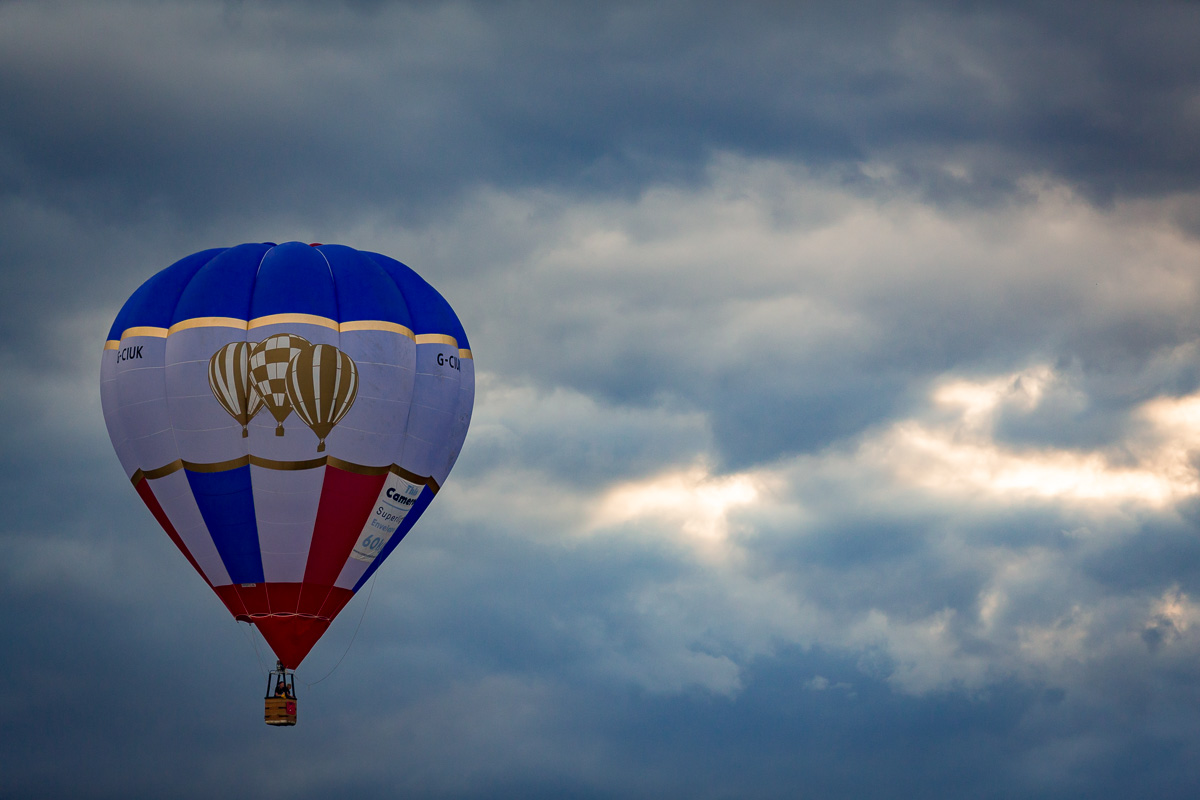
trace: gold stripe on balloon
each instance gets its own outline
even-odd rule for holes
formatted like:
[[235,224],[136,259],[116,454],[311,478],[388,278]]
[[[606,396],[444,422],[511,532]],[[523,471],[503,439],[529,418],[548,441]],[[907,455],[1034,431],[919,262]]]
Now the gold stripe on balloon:
[[121,335],[122,340],[132,337],[142,337],[165,338],[168,334],[168,329],[159,327],[147,326],[135,326],[125,330]]
[[246,466],[250,463],[250,456],[246,455],[241,457],[221,462],[207,463],[202,463],[182,461],[183,467],[192,472],[203,473],[209,473],[222,472]]
[[360,465],[331,456],[322,456],[314,459],[297,461],[279,461],[251,455],[220,462],[208,463],[186,462],[178,459],[158,468],[145,471],[138,468],[131,477],[131,483],[135,486],[144,479],[152,480],[164,477],[185,468],[194,472],[213,473],[239,468],[248,464],[262,468],[280,471],[297,471],[329,466],[358,475],[377,476],[390,472],[412,483],[427,486],[436,494],[441,488],[431,476],[421,476],[394,464],[387,466]]
[[467,360],[473,360],[472,350],[459,348],[459,358]]
[[156,469],[149,470],[144,473],[146,478],[152,480],[164,477],[184,468],[184,462],[177,458],[176,460]]
[[145,471],[138,469],[131,478],[131,482],[136,486],[143,478],[152,480],[164,477],[184,468],[184,464],[181,460],[177,459],[161,467]]
[[106,351],[113,350],[118,350],[120,347],[120,340],[107,340],[105,344],[103,349]]
[[217,327],[250,330],[270,325],[292,323],[311,324],[341,332],[373,331],[395,333],[423,343],[436,342],[456,344],[454,337],[442,334],[422,334],[418,337],[410,328],[400,324],[383,320],[351,320],[339,322],[324,316],[296,313],[286,313],[263,316],[249,320],[227,317],[195,317],[175,323],[169,329],[145,327],[131,328],[122,333],[122,338],[133,335],[154,336],[160,338],[194,328]]
[[457,349],[457,341],[455,337],[445,334],[439,334],[427,333],[416,335],[415,340],[417,344],[447,344]]
[[318,468],[326,465],[328,457],[320,457],[313,459],[301,461],[282,461],[262,458],[251,454],[249,462],[252,466],[279,471],[297,471]]
[[396,333],[415,340],[415,334],[408,328],[400,324],[379,320],[360,320],[356,321],[346,321],[339,324],[339,332],[372,331],[380,331]]
[[173,335],[182,331],[191,329],[212,327],[229,328],[240,330],[246,330],[247,324],[245,320],[227,317],[198,317],[181,321],[172,325],[169,330],[168,335]]
[[299,313],[284,313],[264,316],[250,320],[247,324],[248,330],[275,324],[310,324],[328,328],[335,331],[339,330],[338,321],[322,316]]

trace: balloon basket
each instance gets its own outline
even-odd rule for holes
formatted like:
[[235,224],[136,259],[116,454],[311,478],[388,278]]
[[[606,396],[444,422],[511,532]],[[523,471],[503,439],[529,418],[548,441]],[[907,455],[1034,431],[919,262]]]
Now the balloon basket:
[[282,662],[277,662],[277,667],[269,673],[266,695],[264,699],[264,720],[267,725],[276,726],[295,726],[297,718],[297,703],[294,684],[294,674],[284,668]]

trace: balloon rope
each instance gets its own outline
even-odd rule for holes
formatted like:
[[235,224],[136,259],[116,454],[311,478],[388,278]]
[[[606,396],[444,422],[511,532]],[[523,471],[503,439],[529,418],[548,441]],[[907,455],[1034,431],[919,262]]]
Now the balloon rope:
[[[253,637],[253,632],[247,629],[246,633],[246,637],[252,645],[260,671],[266,678],[266,672],[261,660],[261,657],[257,647],[257,644]],[[254,627],[251,623],[247,622],[248,629]]]
[[332,675],[340,665],[348,653],[356,638],[362,623],[372,595],[376,576],[373,574],[368,594],[360,619],[351,640],[342,656],[330,671],[320,679],[311,683],[306,683],[306,687],[310,689],[314,686],[320,683]]

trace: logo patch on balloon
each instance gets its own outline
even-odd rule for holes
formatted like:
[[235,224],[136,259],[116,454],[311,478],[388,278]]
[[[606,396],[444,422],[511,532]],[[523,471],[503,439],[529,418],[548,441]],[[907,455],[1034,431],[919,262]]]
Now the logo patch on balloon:
[[389,472],[384,488],[381,492],[373,512],[363,527],[358,541],[351,553],[351,558],[370,563],[381,553],[412,508],[421,494],[424,487]]
[[242,436],[247,438],[249,421],[265,406],[276,421],[276,437],[285,435],[284,421],[294,410],[318,438],[317,452],[325,452],[325,438],[350,410],[357,396],[359,380],[357,365],[351,357],[334,346],[323,344],[314,345],[296,334],[276,334],[258,343],[231,342],[214,353],[209,362],[209,386],[218,402],[242,427]]
[[248,437],[247,423],[265,406],[263,400],[249,380],[249,357],[253,344],[242,341],[230,343],[219,350],[211,357],[209,364],[209,386],[219,403],[242,427],[242,438]]
[[349,356],[332,345],[319,344],[298,352],[289,362],[286,379],[287,394],[297,414],[319,438],[318,452],[325,451],[325,439],[336,424],[342,420],[355,401],[359,384],[357,366]]
[[290,361],[300,353],[312,347],[311,343],[302,337],[292,334],[278,334],[267,338],[253,346],[249,359],[249,380],[277,422],[276,436],[284,436],[283,422],[292,411],[292,403],[287,390],[287,372]]

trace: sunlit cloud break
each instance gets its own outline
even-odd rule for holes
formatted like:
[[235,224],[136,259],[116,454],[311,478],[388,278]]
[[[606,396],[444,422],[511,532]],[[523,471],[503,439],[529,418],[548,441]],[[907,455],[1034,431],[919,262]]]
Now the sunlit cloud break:
[[[930,390],[926,412],[895,422],[878,434],[867,436],[850,460],[853,475],[864,469],[882,469],[897,485],[939,495],[960,495],[1004,501],[1024,499],[1088,504],[1098,511],[1129,504],[1160,508],[1200,492],[1192,457],[1200,447],[1200,394],[1179,398],[1156,398],[1138,407],[1133,414],[1142,425],[1137,436],[1122,443],[1120,464],[1108,451],[1047,447],[1018,447],[996,439],[995,420],[1002,410],[1035,411],[1051,389],[1060,397],[1074,393],[1067,379],[1047,365],[1036,365],[1022,371],[977,379],[945,378]],[[647,524],[698,548],[726,543],[734,527],[732,517],[740,510],[752,511],[772,501],[792,463],[717,476],[707,462],[700,461],[690,466],[610,486],[594,503],[585,529],[595,531],[633,523]],[[801,459],[817,470],[842,459],[830,453]],[[1079,393],[1078,404],[1087,403]]]
[[981,495],[1002,498],[1043,498],[1070,502],[1137,503],[1159,507],[1195,494],[1200,488],[1190,457],[1200,439],[1200,394],[1178,399],[1157,398],[1138,407],[1135,417],[1146,423],[1147,433],[1124,443],[1123,456],[1133,455],[1133,463],[1115,464],[1105,452],[1044,447],[1014,448],[995,439],[994,424],[998,412],[1006,407],[1027,411],[1036,409],[1049,385],[1065,380],[1047,366],[1039,365],[1023,371],[984,380],[946,380],[934,389],[930,398],[933,410],[942,412],[934,422],[906,418],[863,445],[863,455],[886,466],[900,481],[934,492]]
[[694,544],[720,544],[728,538],[730,531],[729,515],[733,509],[755,503],[761,494],[754,475],[744,473],[714,477],[706,464],[697,464],[685,469],[664,473],[645,480],[622,483],[611,488],[599,499],[591,520],[591,529],[597,529],[648,519],[666,523]]

